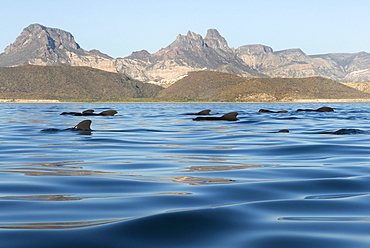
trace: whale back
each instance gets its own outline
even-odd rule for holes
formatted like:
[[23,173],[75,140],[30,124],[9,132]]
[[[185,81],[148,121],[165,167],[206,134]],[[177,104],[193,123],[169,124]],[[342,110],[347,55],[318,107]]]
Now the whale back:
[[94,112],[94,110],[92,109],[87,109],[89,110],[85,110],[81,113],[84,114],[90,114]]
[[366,134],[366,131],[359,129],[340,129],[336,131],[331,134],[340,135],[344,135],[359,134]]
[[318,112],[332,112],[335,110],[333,108],[329,107],[321,107],[316,110]]
[[100,115],[109,116],[113,116],[118,113],[116,110],[107,110],[102,112],[101,111]]

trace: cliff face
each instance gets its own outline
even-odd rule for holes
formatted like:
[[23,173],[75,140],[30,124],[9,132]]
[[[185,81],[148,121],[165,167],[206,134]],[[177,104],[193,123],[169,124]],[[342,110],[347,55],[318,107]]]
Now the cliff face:
[[134,52],[126,58],[113,58],[97,50],[87,51],[81,48],[76,42],[71,34],[60,29],[50,28],[37,24],[32,24],[23,30],[14,43],[8,46],[0,56],[0,66],[17,66],[25,64],[42,65],[61,65],[86,66],[112,72],[120,72],[140,81],[156,83],[168,86],[192,71],[209,70],[231,73],[247,78],[260,77],[282,77],[297,78],[319,76],[329,78],[338,81],[370,81],[370,54],[365,52],[350,54],[338,54],[308,55],[299,49],[291,49],[280,51],[275,51],[270,47],[262,45],[250,45],[242,46],[236,49],[229,47],[225,38],[215,29],[209,29],[205,37],[190,31],[185,35],[179,34],[173,43],[153,54],[144,51]]
[[270,47],[259,45],[246,45],[238,48],[236,51],[239,57],[248,65],[269,77],[288,77],[297,78],[319,76],[330,78],[337,81],[368,81],[370,78],[370,54],[364,52],[353,54],[336,54],[314,55],[313,56],[307,55],[300,49],[292,49],[274,52]]

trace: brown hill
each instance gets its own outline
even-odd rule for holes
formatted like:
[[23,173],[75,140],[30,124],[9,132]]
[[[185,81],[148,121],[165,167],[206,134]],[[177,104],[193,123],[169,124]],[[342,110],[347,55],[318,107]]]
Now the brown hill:
[[245,79],[231,74],[209,71],[193,72],[161,92],[158,96],[162,98],[171,99],[201,100],[208,101],[292,101],[302,99],[370,99],[370,94],[352,88],[332,80],[319,77],[303,78],[267,78]]
[[155,97],[162,88],[156,85],[143,83],[132,79],[120,73],[113,73],[87,67],[57,66],[39,66],[28,65],[18,67],[0,68],[0,98],[47,99],[59,99],[63,100],[76,99],[87,99],[140,98],[148,98]]
[[232,87],[246,80],[241,77],[234,75],[226,73],[205,71],[199,71],[191,73],[187,76],[159,93],[158,97],[163,98],[174,99],[197,100],[223,100],[219,98],[221,93],[228,90]]
[[356,89],[364,92],[370,93],[370,82],[340,82],[345,85]]

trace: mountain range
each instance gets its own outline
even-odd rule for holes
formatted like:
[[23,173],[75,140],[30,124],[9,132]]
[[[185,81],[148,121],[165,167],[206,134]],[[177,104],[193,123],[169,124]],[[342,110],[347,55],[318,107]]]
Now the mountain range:
[[110,72],[124,73],[133,79],[157,84],[167,87],[191,72],[200,70],[225,72],[247,78],[286,78],[323,77],[342,82],[355,82],[370,81],[370,53],[363,52],[355,53],[333,53],[318,55],[307,55],[300,49],[291,49],[279,51],[274,51],[271,47],[263,45],[247,45],[236,48],[230,48],[225,38],[215,29],[209,29],[205,37],[190,31],[185,35],[179,34],[174,41],[166,47],[152,54],[145,50],[133,52],[130,56],[122,58],[113,58],[97,50],[84,50],[75,40],[72,34],[61,29],[51,28],[38,24],[31,24],[23,30],[13,43],[6,47],[4,52],[0,54],[0,67],[13,67],[28,64],[50,66],[64,65],[77,66],[86,66]]

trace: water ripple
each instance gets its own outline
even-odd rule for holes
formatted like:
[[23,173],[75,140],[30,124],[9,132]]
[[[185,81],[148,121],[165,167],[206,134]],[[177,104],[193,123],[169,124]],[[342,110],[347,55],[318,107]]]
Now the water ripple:
[[[59,104],[2,104],[0,124],[0,204],[0,239],[3,247],[219,247],[319,247],[326,248],[369,247],[370,193],[369,130],[370,104],[330,104],[336,111],[329,113],[305,113],[294,111],[299,108],[319,108],[322,104],[261,104],[229,103],[165,104],[65,103]],[[92,118],[92,131],[87,133],[60,131],[73,126],[85,118],[58,115],[62,112],[81,111],[86,109],[104,110],[115,109],[120,113],[113,117]],[[196,112],[209,108],[215,113],[239,112],[240,122],[196,122],[183,113]],[[258,109],[289,110],[284,114],[260,114]],[[342,133],[352,135],[335,135],[338,129]],[[42,129],[53,129],[53,132],[41,132]],[[289,129],[287,133],[277,133],[282,129]]]

